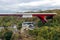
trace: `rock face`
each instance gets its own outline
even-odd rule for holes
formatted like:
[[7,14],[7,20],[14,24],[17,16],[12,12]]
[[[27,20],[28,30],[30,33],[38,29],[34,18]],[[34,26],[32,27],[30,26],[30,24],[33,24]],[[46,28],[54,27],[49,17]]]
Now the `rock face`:
[[0,40],[2,40],[1,38]]

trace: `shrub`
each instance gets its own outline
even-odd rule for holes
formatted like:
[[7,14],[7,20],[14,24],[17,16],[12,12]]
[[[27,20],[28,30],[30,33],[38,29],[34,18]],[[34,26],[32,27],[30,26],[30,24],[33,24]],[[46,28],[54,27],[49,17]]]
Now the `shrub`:
[[4,33],[4,39],[6,40],[10,40],[12,36],[13,32],[12,31],[8,31]]

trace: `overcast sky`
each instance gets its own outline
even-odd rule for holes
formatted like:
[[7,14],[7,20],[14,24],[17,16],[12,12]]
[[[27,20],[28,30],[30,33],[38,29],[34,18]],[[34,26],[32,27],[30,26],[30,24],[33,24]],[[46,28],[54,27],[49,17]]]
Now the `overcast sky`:
[[36,10],[40,10],[53,9],[60,9],[60,0],[0,0],[0,12],[16,12],[27,11],[34,10],[32,11]]

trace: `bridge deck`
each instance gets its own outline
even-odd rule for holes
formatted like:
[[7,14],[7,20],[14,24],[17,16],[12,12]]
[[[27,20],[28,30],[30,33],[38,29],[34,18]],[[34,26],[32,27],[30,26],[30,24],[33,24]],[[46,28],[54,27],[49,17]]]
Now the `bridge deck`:
[[56,15],[56,13],[0,13],[0,16],[17,16],[28,15]]

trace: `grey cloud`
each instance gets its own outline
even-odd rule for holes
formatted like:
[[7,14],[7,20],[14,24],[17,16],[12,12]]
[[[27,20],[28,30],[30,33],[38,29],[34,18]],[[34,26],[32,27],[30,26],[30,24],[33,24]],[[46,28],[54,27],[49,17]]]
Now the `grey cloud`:
[[26,11],[33,10],[31,11],[37,10],[41,10],[54,9],[59,9],[60,7],[60,5],[56,6],[57,5],[52,5],[52,3],[45,4],[45,5],[33,6],[19,6],[18,4],[31,2],[38,1],[45,1],[43,0],[12,0],[6,1],[2,0],[4,1],[0,0],[0,12],[17,12]]

